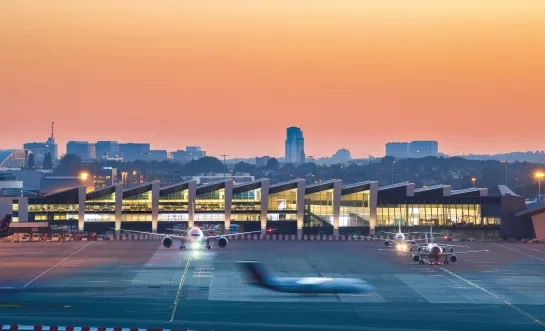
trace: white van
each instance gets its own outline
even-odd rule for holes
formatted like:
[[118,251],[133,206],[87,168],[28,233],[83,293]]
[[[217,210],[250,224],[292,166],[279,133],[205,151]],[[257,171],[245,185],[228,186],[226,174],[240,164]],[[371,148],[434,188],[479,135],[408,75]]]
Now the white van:
[[31,237],[30,234],[26,233],[22,233],[24,234],[20,234],[19,239],[20,237],[19,241],[22,242],[29,242]]

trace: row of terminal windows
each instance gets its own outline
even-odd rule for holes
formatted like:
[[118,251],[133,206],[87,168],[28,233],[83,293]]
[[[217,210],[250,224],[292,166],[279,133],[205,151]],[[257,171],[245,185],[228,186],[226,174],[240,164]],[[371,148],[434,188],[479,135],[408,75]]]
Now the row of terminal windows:
[[443,226],[466,225],[493,225],[489,223],[498,221],[496,219],[492,220],[481,217],[481,205],[476,204],[399,204],[397,205],[384,205],[377,208],[377,226],[396,226],[400,224],[403,226],[421,226],[426,225]]

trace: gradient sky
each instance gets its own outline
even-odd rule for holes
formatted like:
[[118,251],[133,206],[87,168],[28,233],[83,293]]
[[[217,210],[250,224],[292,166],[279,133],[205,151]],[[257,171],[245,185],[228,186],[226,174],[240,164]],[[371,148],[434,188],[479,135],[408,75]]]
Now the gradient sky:
[[439,140],[440,151],[450,154],[481,153],[544,149],[545,93],[545,1],[541,0],[330,0],[228,0],[125,1],[107,0],[78,1],[4,0],[0,2],[0,105],[2,112],[1,148],[20,148],[25,141],[43,141],[48,137],[50,121],[56,121],[56,137],[62,153],[68,140],[113,140],[152,143],[152,148],[173,150],[199,144],[212,155],[228,154],[234,157],[252,157],[258,155],[284,155],[285,128],[298,125],[304,131],[307,155],[324,156],[333,154],[339,148],[351,149],[353,157],[382,156],[386,141]]

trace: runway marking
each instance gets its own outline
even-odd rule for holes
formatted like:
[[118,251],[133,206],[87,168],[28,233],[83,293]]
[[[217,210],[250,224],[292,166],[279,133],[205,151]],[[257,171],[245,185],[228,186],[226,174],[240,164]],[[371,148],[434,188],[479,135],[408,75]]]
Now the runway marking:
[[522,252],[518,250],[499,244],[495,243],[493,244],[510,250],[511,250],[520,254],[523,255],[539,260],[545,262],[545,259],[528,254]]
[[91,241],[91,242],[77,250],[73,253],[59,262],[31,280],[22,287],[25,288],[32,283],[58,266],[68,259],[81,251],[87,247],[94,243],[94,241]]
[[187,261],[184,272],[180,280],[180,281],[174,303],[173,304],[173,308],[170,320],[167,323],[173,322],[179,301],[180,296],[185,280],[187,274],[189,269],[189,265],[192,259],[193,255],[190,255]]
[[534,322],[541,325],[541,326],[545,327],[545,322],[544,322],[536,317],[518,307],[499,295],[494,293],[475,283],[449,270],[442,267],[437,267],[446,273],[465,282],[470,285],[488,294],[505,303],[506,305],[522,315],[530,319]]
[[545,254],[545,252],[537,249],[533,249],[523,245],[517,244],[517,246],[518,246],[525,249],[540,253],[541,254]]

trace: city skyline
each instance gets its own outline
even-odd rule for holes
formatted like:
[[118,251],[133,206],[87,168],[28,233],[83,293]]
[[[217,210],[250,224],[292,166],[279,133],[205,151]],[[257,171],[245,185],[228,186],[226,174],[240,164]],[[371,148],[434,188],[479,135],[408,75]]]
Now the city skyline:
[[26,142],[44,142],[49,135],[49,123],[55,120],[60,155],[69,140],[116,140],[122,142],[150,142],[155,149],[175,150],[187,145],[202,145],[210,155],[228,154],[239,157],[284,154],[285,127],[298,126],[305,132],[306,153],[317,157],[333,155],[339,148],[348,148],[354,157],[384,156],[384,144],[389,141],[438,140],[445,154],[495,153],[543,149],[541,123],[545,81],[545,2],[538,0],[519,1],[503,0],[485,4],[467,0],[448,3],[429,0],[412,0],[410,10],[399,0],[346,1],[341,3],[321,0],[262,3],[244,0],[229,1],[229,7],[211,3],[166,1],[154,5],[146,1],[132,1],[130,7],[109,1],[77,2],[57,0],[55,5],[33,2],[5,1],[0,4],[0,19],[5,27],[0,34],[3,51],[0,55],[0,99],[5,123],[0,148],[20,148]]

